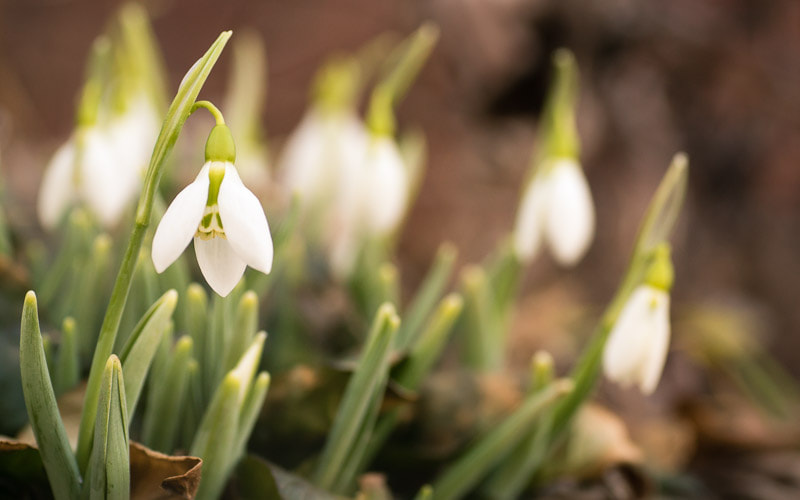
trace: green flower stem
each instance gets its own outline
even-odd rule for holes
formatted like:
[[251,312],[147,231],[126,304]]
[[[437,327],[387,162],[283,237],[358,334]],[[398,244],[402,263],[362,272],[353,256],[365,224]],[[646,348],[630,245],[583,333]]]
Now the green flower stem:
[[555,157],[578,158],[580,154],[580,143],[575,119],[578,89],[578,71],[573,54],[568,49],[558,49],[553,56],[553,65],[555,72],[554,82],[551,86],[544,114],[543,132],[545,141],[544,155],[548,157]]
[[114,285],[100,332],[91,367],[85,396],[76,455],[80,469],[84,471],[89,462],[94,426],[103,368],[112,351],[125,305],[128,296],[137,258],[150,222],[150,218],[156,193],[166,160],[177,140],[178,136],[205,81],[232,33],[228,31],[222,33],[202,58],[192,67],[184,78],[170,107],[155,146],[145,178],[143,188],[137,207],[135,224]]
[[368,126],[371,132],[377,135],[393,136],[395,132],[395,124],[392,108],[405,94],[429,56],[439,37],[439,28],[431,22],[424,24],[413,33],[389,58],[390,63],[394,63],[373,91],[367,116]]
[[223,116],[220,110],[211,102],[206,100],[202,100],[194,103],[191,109],[190,113],[194,113],[196,111],[200,109],[205,109],[211,113],[215,120],[216,125],[225,125],[225,121]]
[[38,317],[36,295],[30,290],[26,295],[22,313],[20,345],[20,356],[21,378],[26,408],[53,494],[56,500],[73,500],[80,497],[81,478],[77,463],[71,449],[57,405],[45,357]]
[[435,500],[448,500],[461,498],[477,484],[508,452],[514,444],[518,442],[520,435],[530,428],[539,415],[551,404],[571,391],[572,383],[568,380],[559,380],[535,395],[527,398],[517,410],[481,438],[463,455],[445,471],[433,485],[434,496]]
[[443,244],[438,250],[434,262],[423,281],[409,306],[405,312],[402,323],[396,337],[396,349],[403,351],[408,349],[418,336],[422,327],[442,294],[451,276],[457,256],[457,248],[450,244]]
[[83,488],[89,488],[89,499],[94,500],[127,500],[130,496],[130,476],[128,422],[128,410],[126,406],[125,391],[121,363],[115,355],[111,355],[104,370],[98,406],[98,412],[94,434],[94,444],[86,483]]
[[361,359],[356,370],[348,383],[321,456],[317,464],[313,477],[315,484],[324,489],[329,489],[335,484],[356,439],[369,412],[376,390],[380,385],[383,373],[388,370],[389,356],[394,337],[400,322],[391,304],[384,304],[378,310]]

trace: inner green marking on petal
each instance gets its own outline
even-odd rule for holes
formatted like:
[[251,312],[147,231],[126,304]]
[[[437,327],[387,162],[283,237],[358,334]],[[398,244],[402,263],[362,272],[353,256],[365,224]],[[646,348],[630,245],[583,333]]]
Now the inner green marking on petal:
[[204,214],[194,236],[204,240],[209,240],[217,237],[226,238],[219,213],[219,206],[215,204],[212,206],[207,206],[205,209]]
[[225,174],[225,164],[215,162],[210,164],[210,168],[208,173],[210,181],[207,202],[207,207],[211,207],[216,205],[221,184]]

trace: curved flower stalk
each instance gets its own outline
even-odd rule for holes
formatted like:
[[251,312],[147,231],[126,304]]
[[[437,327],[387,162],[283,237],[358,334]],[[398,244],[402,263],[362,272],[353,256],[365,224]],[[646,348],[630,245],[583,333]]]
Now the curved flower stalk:
[[230,131],[211,103],[201,102],[195,106],[208,107],[217,115],[217,124],[212,130],[206,145],[206,162],[195,180],[178,194],[167,209],[155,232],[152,247],[152,258],[156,271],[160,273],[176,260],[193,238],[195,251],[200,269],[212,289],[221,296],[227,296],[239,281],[248,265],[266,274],[272,270],[273,246],[268,223],[261,204],[257,197],[244,186],[233,163],[235,159],[234,143]]
[[595,214],[590,189],[580,166],[573,158],[553,159],[549,166],[543,167],[545,171],[537,175],[530,182],[523,195],[517,215],[513,240],[515,253],[522,262],[530,262],[538,253],[543,243],[546,243],[555,260],[562,266],[574,266],[585,254],[593,239],[595,228]]
[[624,386],[635,384],[646,394],[651,394],[656,388],[665,364],[670,338],[669,305],[669,291],[672,285],[673,275],[668,246],[664,244],[655,251],[654,260],[649,269],[645,281],[634,289],[621,311],[617,320],[610,332],[603,354],[603,365],[606,376]]
[[517,214],[513,237],[513,252],[522,263],[530,263],[545,243],[558,263],[566,267],[574,266],[585,254],[593,240],[595,228],[595,215],[591,193],[579,161],[579,141],[575,119],[575,109],[577,98],[577,70],[574,58],[569,51],[562,49],[555,53],[553,60],[556,74],[547,102],[540,131],[541,145],[534,158],[534,169],[523,194]]

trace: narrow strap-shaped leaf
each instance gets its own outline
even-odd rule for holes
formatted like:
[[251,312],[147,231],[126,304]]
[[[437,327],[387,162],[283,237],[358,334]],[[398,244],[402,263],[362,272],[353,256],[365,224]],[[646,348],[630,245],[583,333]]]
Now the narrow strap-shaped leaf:
[[121,354],[123,370],[126,382],[126,400],[128,404],[128,419],[133,415],[146,377],[154,356],[173,313],[177,302],[178,296],[176,290],[169,290],[157,301],[153,304],[134,330]]
[[59,413],[46,362],[39,325],[36,296],[32,290],[26,294],[22,313],[20,347],[20,362],[22,383],[25,402],[30,421],[55,499],[71,500],[79,497],[81,480],[77,463],[70,447],[64,426]]
[[218,388],[204,416],[191,449],[191,454],[203,458],[203,477],[196,496],[197,500],[211,500],[219,498],[227,477],[227,468],[233,449],[233,442],[236,436],[237,426],[239,415],[240,394],[245,383],[236,373],[230,372],[224,379]]
[[560,380],[533,396],[529,396],[517,410],[473,444],[462,456],[449,466],[433,485],[435,500],[447,500],[461,498],[469,491],[508,453],[524,431],[529,428],[540,413],[552,403],[572,389],[572,383],[568,380]]
[[76,385],[80,378],[80,365],[76,335],[76,328],[75,321],[71,318],[67,316],[62,323],[62,328],[61,341],[56,362],[54,381],[55,392],[60,395]]
[[393,339],[399,325],[399,319],[392,304],[384,304],[378,310],[361,359],[347,386],[314,475],[314,482],[320,487],[326,489],[331,488],[340,473],[344,461],[351,449],[352,444],[367,415],[375,389],[381,382],[379,374],[387,370]]
[[108,277],[111,261],[112,241],[109,235],[104,233],[97,236],[92,245],[90,256],[86,261],[81,271],[76,290],[80,290],[80,297],[75,306],[75,319],[80,328],[78,332],[79,347],[81,358],[88,360],[96,343],[101,311],[107,297],[103,296],[110,281]]
[[352,443],[347,457],[341,465],[341,470],[331,491],[346,494],[358,475],[368,465],[367,461],[370,443],[375,430],[379,412],[383,399],[389,373],[385,371],[374,376],[380,377],[380,381],[375,387],[371,396],[371,402],[358,432]]
[[233,368],[250,344],[258,329],[258,297],[252,290],[244,293],[238,304],[233,329],[229,340],[226,345],[226,352],[224,366],[225,372]]
[[395,375],[395,381],[408,390],[416,391],[439,357],[444,348],[449,334],[463,307],[463,299],[457,294],[451,294],[444,298],[417,341],[412,348],[407,359],[399,366]]
[[193,340],[188,336],[182,336],[176,344],[166,376],[150,386],[151,396],[148,397],[148,406],[144,418],[142,436],[142,442],[150,448],[170,454],[176,442],[181,407],[187,399],[186,395],[190,372],[189,365],[192,361]]
[[400,350],[408,349],[414,340],[441,296],[450,278],[457,255],[457,249],[452,245],[444,243],[439,249],[432,265],[403,317],[403,323],[398,331],[396,341],[396,348]]
[[266,372],[261,372],[256,378],[251,387],[241,407],[238,426],[229,467],[231,470],[244,454],[247,443],[253,428],[255,425],[266,398],[270,383],[270,375]]
[[126,407],[125,390],[121,363],[115,355],[111,355],[104,371],[99,399],[92,454],[88,473],[89,499],[94,500],[127,500],[130,495],[130,477],[128,423],[128,411]]

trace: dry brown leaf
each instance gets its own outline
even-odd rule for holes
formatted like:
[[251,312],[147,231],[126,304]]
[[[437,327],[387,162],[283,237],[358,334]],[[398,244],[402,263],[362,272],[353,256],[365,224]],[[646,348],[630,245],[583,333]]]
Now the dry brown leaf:
[[191,499],[195,496],[201,478],[202,459],[196,457],[186,456],[169,456],[153,450],[132,441],[130,447],[131,481],[131,500],[142,500]]
[[[194,498],[201,478],[202,459],[196,457],[184,456],[170,456],[151,450],[140,444],[131,441],[130,448],[131,486],[131,500],[189,500]],[[50,495],[46,474],[37,448],[27,443],[8,439],[0,439],[0,493],[10,493],[12,498],[17,497],[35,498],[46,497]]]

